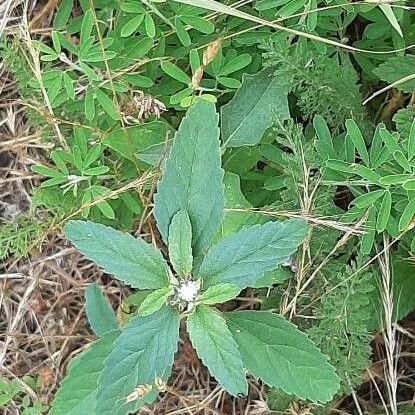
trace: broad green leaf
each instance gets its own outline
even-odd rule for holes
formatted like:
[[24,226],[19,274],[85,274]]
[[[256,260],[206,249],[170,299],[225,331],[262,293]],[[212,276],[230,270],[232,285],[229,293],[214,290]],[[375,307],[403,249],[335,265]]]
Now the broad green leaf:
[[392,203],[391,193],[388,191],[386,191],[383,197],[381,205],[378,213],[376,227],[377,231],[380,232],[384,231],[387,225],[390,216]]
[[56,170],[42,165],[35,165],[31,166],[31,171],[42,175],[46,177],[61,177],[63,176],[62,172]]
[[168,240],[168,229],[172,218],[180,210],[185,210],[189,217],[192,227],[192,245],[194,258],[202,254],[215,234],[221,222],[223,213],[223,171],[220,166],[218,117],[216,113],[214,104],[200,99],[189,109],[176,134],[169,157],[166,163],[162,179],[158,184],[157,192],[154,198],[155,204],[154,212],[158,227],[166,244]]
[[238,345],[245,366],[254,376],[258,377],[267,384],[281,389],[288,394],[293,394],[302,399],[308,399],[312,401],[325,403],[332,399],[339,387],[339,380],[332,366],[328,363],[327,359],[307,336],[296,328],[297,327],[282,317],[268,312],[252,311],[225,313],[226,321]]
[[361,158],[364,163],[368,166],[370,165],[369,153],[368,153],[364,139],[360,131],[359,127],[355,121],[351,119],[345,121],[346,122],[347,134],[346,139],[351,139]]
[[370,182],[375,184],[379,183],[379,181],[381,177],[378,173],[367,167],[362,165],[353,165],[352,168],[354,173],[358,175],[364,179]]
[[406,54],[403,56],[397,56],[391,57],[373,70],[373,73],[388,84],[390,84],[403,79],[407,79],[406,81],[398,84],[394,87],[405,93],[412,93],[415,88],[415,74],[413,69],[415,66],[415,56],[410,54]]
[[179,317],[178,312],[169,307],[165,307],[148,316],[138,316],[131,319],[113,345],[112,351],[105,361],[103,372],[98,381],[99,386],[97,396],[96,413],[102,415],[124,415],[136,411],[146,403],[153,401],[157,395],[156,391],[152,391],[141,399],[131,403],[126,403],[126,398],[140,385],[146,384],[154,385],[156,376],[166,381],[170,374],[179,338]]
[[238,286],[232,284],[226,283],[222,283],[210,287],[205,291],[201,293],[197,300],[198,303],[208,305],[220,304],[230,300],[234,298],[238,295],[241,290]]
[[118,325],[116,319],[115,314],[110,304],[96,283],[92,283],[87,286],[85,293],[86,302],[85,309],[91,327],[95,334],[102,336],[107,333],[118,329]]
[[140,305],[138,311],[138,315],[143,316],[150,315],[162,308],[165,304],[168,298],[172,293],[172,287],[163,287],[149,294]]
[[228,391],[232,396],[246,395],[248,389],[241,357],[238,351],[238,347],[230,332],[222,315],[217,311],[209,307],[203,306],[197,306],[196,310],[188,317],[187,324],[188,333],[192,344],[201,360],[222,387]]
[[223,143],[229,147],[250,146],[257,144],[261,139],[266,129],[272,125],[276,118],[285,119],[290,117],[289,112],[287,96],[287,90],[278,77],[273,76],[272,70],[268,68],[254,75],[244,75],[242,79],[242,85],[230,102],[222,107],[221,112],[221,128]]
[[163,61],[161,64],[161,68],[163,72],[164,72],[171,77],[176,80],[183,83],[183,84],[188,85],[192,82],[189,76],[182,70],[174,64],[168,61]]
[[100,339],[91,344],[85,351],[73,358],[68,367],[68,372],[66,377],[55,396],[50,413],[50,415],[69,415],[94,414],[98,385],[98,379],[102,372],[104,367],[104,361],[110,353],[115,339],[119,336],[120,332],[119,330],[106,334]]
[[399,231],[403,231],[407,229],[413,221],[415,214],[415,198],[412,198],[408,203],[405,208],[403,212],[399,221]]
[[87,221],[69,221],[64,228],[66,237],[72,242],[79,251],[89,259],[94,261],[108,273],[113,274],[120,280],[134,288],[145,289],[158,289],[168,284],[167,275],[167,266],[160,252],[155,248],[141,239],[136,239],[131,235],[100,224]]
[[260,214],[248,211],[254,207],[244,196],[240,188],[240,177],[236,174],[226,171],[224,176],[225,196],[225,208],[230,209],[246,209],[246,211],[225,211],[219,231],[214,240],[217,241],[232,234],[246,226],[260,223],[265,220]]
[[363,208],[371,205],[384,194],[384,190],[380,189],[382,190],[377,190],[366,193],[363,194],[354,199],[352,203],[360,208]]
[[170,261],[178,275],[183,278],[190,275],[193,265],[192,246],[192,228],[188,214],[183,210],[179,210],[173,217],[169,227],[168,244]]
[[[123,129],[117,129],[111,132],[104,138],[103,143],[129,160],[133,161],[137,158],[153,165],[158,165],[166,149],[169,136],[171,132],[170,126],[165,121],[153,121],[137,126],[130,127]],[[150,154],[153,154],[151,159]]]
[[305,222],[301,220],[289,220],[281,223],[273,222],[268,222],[263,225],[255,225],[249,228],[245,228],[219,242],[210,249],[203,261],[197,274],[202,280],[203,288],[223,283],[230,283],[236,285],[241,289],[254,286],[259,279],[285,261],[294,253],[305,237],[307,230]]

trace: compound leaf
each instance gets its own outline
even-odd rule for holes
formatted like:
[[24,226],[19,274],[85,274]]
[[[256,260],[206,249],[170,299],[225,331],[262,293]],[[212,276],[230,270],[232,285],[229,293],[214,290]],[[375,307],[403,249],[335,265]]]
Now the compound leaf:
[[223,172],[220,166],[220,153],[218,119],[214,104],[206,101],[201,100],[189,109],[176,134],[169,158],[167,161],[163,176],[157,187],[157,193],[154,198],[155,202],[154,213],[157,221],[157,225],[166,243],[168,243],[168,230],[172,218],[179,210],[183,210],[188,214],[192,227],[192,245],[194,258],[199,256],[209,244],[219,227],[222,219],[223,211]]
[[88,320],[94,333],[99,336],[102,336],[107,333],[118,329],[118,325],[116,319],[115,314],[111,306],[99,287],[95,282],[87,286],[85,293],[86,301],[86,305],[85,307]]
[[113,274],[120,280],[134,288],[145,289],[156,289],[167,285],[167,266],[160,252],[152,246],[141,239],[137,239],[130,235],[100,224],[88,221],[69,221],[64,230],[66,236],[75,246],[79,251],[89,259],[94,261],[108,273]]
[[89,348],[74,358],[69,364],[67,376],[61,385],[52,404],[50,415],[76,415],[81,414],[94,413],[98,384],[98,379],[104,367],[104,361],[111,351],[112,345],[115,340],[120,333],[119,330],[106,334],[100,339],[91,344]]
[[255,286],[256,282],[267,273],[291,257],[306,235],[307,229],[305,222],[298,220],[290,220],[282,223],[268,222],[263,225],[256,225],[243,229],[232,235],[223,239],[210,249],[203,261],[197,275],[202,278],[203,286],[207,287],[223,283],[228,283],[236,285],[242,289],[249,286]]
[[97,397],[96,413],[103,415],[125,415],[131,412],[135,412],[141,406],[154,400],[157,395],[155,388],[142,398],[130,403],[126,403],[126,398],[140,385],[154,385],[156,376],[166,381],[170,374],[175,352],[176,352],[179,334],[179,314],[170,307],[165,307],[148,316],[138,316],[130,320],[121,334],[114,343],[112,351],[105,361],[103,373],[98,381],[99,385]]
[[307,336],[296,328],[297,327],[280,316],[268,312],[250,311],[226,313],[225,317],[229,327],[238,345],[245,366],[253,375],[260,378],[268,385],[277,387],[290,394],[294,394],[300,398],[324,403],[330,400],[339,388],[339,380],[332,366],[328,363],[327,359]]
[[221,126],[222,138],[225,144],[230,147],[251,146],[258,143],[267,129],[272,125],[276,118],[284,119],[289,118],[289,112],[286,88],[282,83],[280,78],[273,76],[272,70],[268,68],[254,75],[244,75],[242,79],[242,84],[232,100],[221,108]]
[[235,396],[247,394],[247,384],[243,368],[242,361],[237,345],[230,332],[222,315],[214,309],[204,306],[198,306],[193,314],[188,317],[187,326],[191,342],[202,361],[220,384],[225,389],[231,394]]

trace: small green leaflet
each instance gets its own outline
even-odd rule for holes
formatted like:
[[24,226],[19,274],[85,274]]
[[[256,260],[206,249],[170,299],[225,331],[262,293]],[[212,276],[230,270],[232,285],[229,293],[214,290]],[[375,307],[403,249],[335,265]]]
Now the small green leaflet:
[[225,145],[231,147],[248,146],[252,146],[258,143],[261,139],[267,128],[271,126],[276,118],[283,119],[289,118],[289,112],[286,88],[278,77],[273,76],[272,70],[268,68],[254,75],[244,75],[242,79],[242,85],[236,93],[233,99],[221,108],[221,125],[222,139]]
[[169,229],[168,244],[170,260],[175,270],[181,278],[183,278],[191,274],[193,264],[192,247],[191,248],[192,238],[192,228],[188,214],[183,210],[181,210],[173,216]]
[[218,117],[214,104],[200,99],[189,109],[176,134],[169,158],[168,158],[162,178],[158,184],[157,192],[154,198],[155,204],[154,213],[157,221],[157,225],[166,243],[168,243],[168,229],[173,216],[180,210],[187,211],[192,227],[192,240],[193,254],[195,258],[203,253],[218,229],[222,220],[223,210],[223,172],[221,168],[218,121]]
[[355,146],[363,162],[368,166],[370,165],[369,153],[368,153],[364,139],[357,124],[354,120],[348,119],[350,120],[346,120],[347,136],[351,139]]
[[187,324],[190,339],[193,345],[202,361],[208,368],[210,372],[220,384],[225,389],[234,396],[243,395],[247,395],[247,385],[241,357],[238,351],[238,347],[230,332],[222,315],[217,311],[209,307],[203,306],[198,306],[194,312],[188,317]]
[[159,310],[166,302],[168,298],[172,293],[172,287],[163,287],[149,294],[140,305],[137,314],[141,316],[145,316],[150,315]]
[[116,319],[115,314],[110,304],[103,294],[97,283],[92,283],[87,286],[85,293],[86,301],[86,305],[85,307],[88,320],[94,333],[99,336],[103,336],[107,333],[118,329],[118,325]]
[[387,225],[390,216],[392,203],[392,199],[391,194],[389,190],[387,190],[384,195],[380,206],[377,218],[376,228],[378,232],[380,232],[384,231]]
[[114,343],[112,351],[105,361],[103,372],[98,382],[99,386],[97,397],[96,413],[103,415],[125,415],[131,412],[135,412],[141,406],[154,400],[157,395],[156,391],[152,391],[141,399],[131,403],[126,403],[126,397],[130,395],[137,386],[144,384],[154,385],[156,376],[166,381],[170,374],[179,338],[179,314],[170,307],[164,307],[151,315],[143,317],[138,316],[129,321],[121,334]]
[[256,225],[249,228],[245,228],[234,234],[222,240],[210,249],[203,261],[197,274],[202,279],[203,287],[207,287],[223,283],[230,283],[236,285],[241,289],[255,285],[257,281],[264,276],[266,272],[270,271],[285,261],[294,253],[305,237],[307,230],[306,222],[299,220],[290,220],[282,223],[268,222],[263,225]]
[[94,342],[83,352],[74,358],[69,364],[67,376],[61,385],[52,404],[50,415],[66,415],[93,414],[96,400],[97,388],[98,379],[104,367],[104,360],[109,355],[113,343],[120,333],[118,330],[105,335],[100,339]]
[[75,246],[79,251],[89,259],[94,261],[108,273],[113,275],[120,280],[134,288],[145,289],[156,289],[168,285],[167,274],[167,265],[159,251],[155,248],[141,239],[137,239],[130,235],[100,224],[88,221],[69,221],[64,228],[65,235]]
[[241,291],[240,288],[235,285],[227,283],[222,283],[217,285],[209,287],[207,290],[200,294],[197,300],[197,303],[208,305],[220,304],[230,300],[236,297],[239,293]]
[[325,403],[332,399],[339,387],[339,380],[332,366],[328,363],[327,359],[307,336],[296,328],[297,327],[280,316],[269,312],[249,311],[225,313],[226,321],[238,345],[245,366],[254,376],[258,377],[267,384],[281,389],[288,394],[294,394],[302,399],[308,399],[312,401]]
[[415,215],[415,198],[412,198],[407,204],[403,212],[399,221],[399,231],[403,231],[407,229],[410,225]]

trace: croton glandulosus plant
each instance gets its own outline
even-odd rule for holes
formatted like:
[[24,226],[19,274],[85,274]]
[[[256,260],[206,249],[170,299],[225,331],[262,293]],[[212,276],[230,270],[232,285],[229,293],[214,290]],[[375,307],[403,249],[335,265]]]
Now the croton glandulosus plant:
[[308,338],[291,323],[279,315],[268,311],[243,311],[221,312],[214,306],[234,298],[247,287],[262,287],[272,284],[268,276],[291,257],[305,238],[307,227],[303,220],[270,221],[239,229],[233,234],[221,238],[220,230],[224,213],[224,173],[221,167],[219,119],[213,103],[199,100],[189,109],[176,134],[154,199],[154,214],[159,232],[168,249],[168,258],[155,247],[142,239],[90,221],[71,221],[64,227],[65,235],[80,252],[125,284],[137,290],[150,290],[135,314],[124,327],[119,327],[113,311],[96,284],[91,284],[86,291],[86,309],[91,326],[98,338],[83,352],[73,359],[52,405],[51,415],[123,415],[134,412],[144,405],[152,402],[167,386],[179,340],[181,320],[200,359],[220,385],[232,395],[244,397],[249,390],[245,374],[249,373],[268,385],[280,388],[285,392],[316,402],[328,402],[339,387],[338,377],[326,358]]

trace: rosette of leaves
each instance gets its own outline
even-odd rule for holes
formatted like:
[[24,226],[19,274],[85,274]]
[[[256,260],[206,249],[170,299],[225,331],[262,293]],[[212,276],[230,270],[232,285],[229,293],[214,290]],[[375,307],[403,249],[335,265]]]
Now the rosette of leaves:
[[123,328],[119,328],[111,308],[95,285],[87,288],[87,312],[92,328],[100,338],[73,360],[53,404],[51,415],[88,413],[119,415],[131,413],[154,400],[160,391],[165,391],[179,339],[179,324],[181,319],[187,319],[186,327],[192,344],[203,362],[222,387],[235,396],[245,396],[248,391],[246,371],[268,384],[311,401],[325,402],[331,399],[339,385],[338,378],[328,360],[309,339],[292,324],[281,316],[269,312],[253,311],[238,311],[222,313],[213,306],[236,297],[243,288],[255,286],[260,279],[292,255],[305,237],[307,227],[303,221],[269,222],[244,228],[221,239],[211,247],[211,242],[221,227],[224,205],[223,171],[221,167],[218,119],[214,104],[199,99],[188,111],[177,132],[154,201],[157,226],[169,250],[169,263],[161,252],[143,240],[96,223],[72,220],[65,226],[65,234],[81,252],[123,282],[138,290],[151,290],[136,313]]

